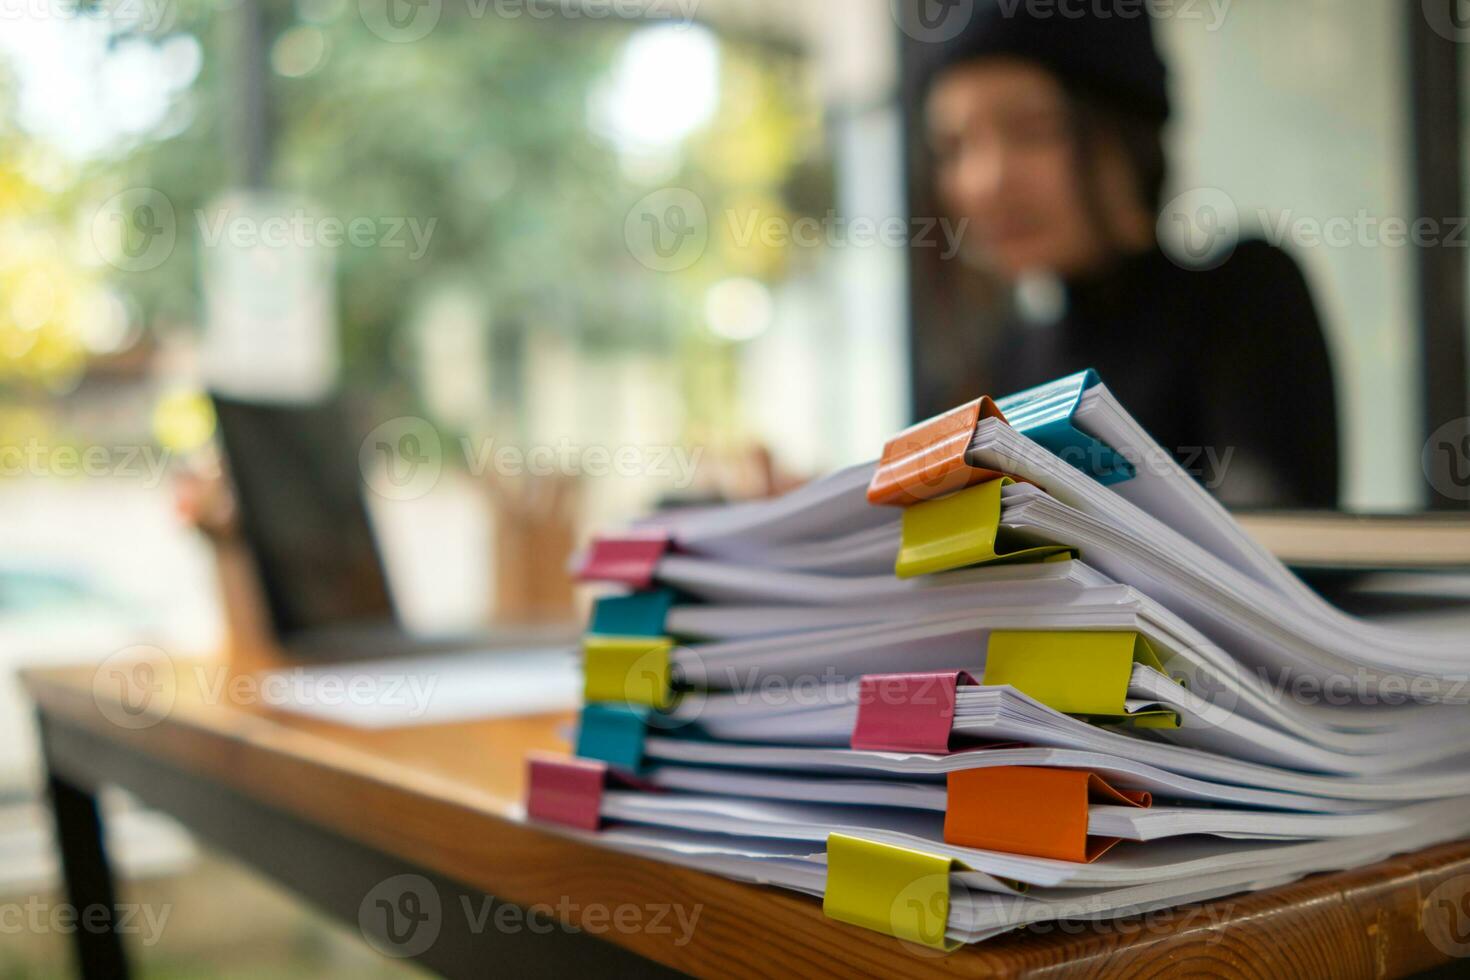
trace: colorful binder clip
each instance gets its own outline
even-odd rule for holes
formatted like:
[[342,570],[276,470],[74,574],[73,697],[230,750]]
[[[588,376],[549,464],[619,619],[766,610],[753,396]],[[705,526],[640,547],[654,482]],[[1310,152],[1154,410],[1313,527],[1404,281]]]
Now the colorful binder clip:
[[999,399],[997,406],[1011,426],[1064,460],[1106,485],[1124,481],[1134,476],[1134,468],[1124,457],[1097,437],[1086,434],[1076,427],[1073,418],[1083,393],[1100,382],[1095,370],[1090,369]]
[[1058,711],[1114,723],[1120,722],[1146,728],[1178,728],[1180,716],[1170,709],[1157,707],[1130,712],[1125,704],[1134,663],[1140,663],[1164,673],[1162,662],[1144,637],[1135,632],[1056,631],[993,631],[989,637],[983,682],[988,685],[1009,685]]
[[584,698],[586,702],[607,702],[665,708],[672,703],[672,675],[671,656],[673,641],[667,637],[586,635],[583,640],[584,662]]
[[665,636],[667,618],[676,598],[672,589],[656,589],[627,595],[603,597],[595,601],[588,631],[594,634],[617,636]]
[[902,516],[901,543],[894,573],[902,579],[980,564],[1053,559],[1073,555],[1073,550],[1060,544],[1011,549],[998,544],[1003,488],[1015,482],[1007,478],[997,478],[944,497],[919,503],[904,509]]
[[603,763],[590,760],[534,755],[528,759],[527,813],[530,819],[594,831],[600,828],[602,796],[609,776],[609,768]]
[[822,909],[828,917],[931,948],[950,951],[959,947],[946,936],[950,907],[950,873],[956,870],[966,870],[964,865],[946,857],[833,832],[827,839],[827,878]]
[[599,830],[601,823],[601,809],[605,791],[609,786],[631,788],[646,792],[662,792],[659,788],[648,782],[610,769],[607,765],[599,761],[550,755],[546,753],[532,753],[528,758],[526,811],[530,819],[588,830]]
[[578,572],[579,580],[621,583],[635,589],[647,589],[653,584],[657,564],[672,546],[669,536],[663,531],[650,531],[615,537],[599,537],[594,539]]
[[969,465],[964,457],[981,418],[1005,419],[991,398],[983,397],[911,427],[889,440],[886,444],[867,491],[868,502],[875,505],[908,506],[999,477],[998,472]]
[[957,686],[976,683],[970,675],[962,671],[933,673],[867,675],[860,679],[857,719],[853,729],[850,744],[853,750],[911,752],[930,754],[944,754],[950,751],[951,730],[955,713]]
[[1005,766],[957,771],[949,774],[944,840],[955,845],[1084,863],[1095,860],[1118,842],[1119,838],[1095,837],[1088,834],[1089,807],[1092,803],[1147,808],[1153,803],[1149,792],[1117,790],[1095,773],[1083,770],[1035,767]]
[[584,705],[580,715],[575,751],[577,756],[601,761],[616,769],[626,772],[637,772],[642,768],[644,757],[644,744],[648,729],[649,709],[625,704],[608,704],[596,703]]

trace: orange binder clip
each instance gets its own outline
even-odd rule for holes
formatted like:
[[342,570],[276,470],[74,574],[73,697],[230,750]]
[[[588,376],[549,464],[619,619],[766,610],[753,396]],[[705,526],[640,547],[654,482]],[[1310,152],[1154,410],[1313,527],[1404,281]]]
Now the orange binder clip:
[[1005,417],[992,399],[986,396],[906,429],[887,442],[867,491],[867,500],[874,505],[907,506],[1002,476],[996,471],[970,466],[965,459],[965,454],[981,418],[995,418],[1005,422]]
[[1118,838],[1094,837],[1087,834],[1090,803],[1148,808],[1153,801],[1149,792],[1117,790],[1095,773],[1084,770],[1039,767],[1007,766],[949,772],[944,838],[950,844],[1083,863],[1094,861],[1118,842]]

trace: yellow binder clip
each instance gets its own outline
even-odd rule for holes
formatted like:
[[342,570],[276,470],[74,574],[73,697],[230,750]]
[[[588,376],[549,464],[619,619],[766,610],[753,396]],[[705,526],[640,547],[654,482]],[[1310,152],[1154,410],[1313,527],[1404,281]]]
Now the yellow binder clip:
[[1165,673],[1160,659],[1144,637],[1135,632],[1054,631],[993,631],[989,638],[983,682],[988,685],[1009,685],[1058,711],[1113,722],[1126,722],[1138,727],[1177,728],[1180,720],[1176,712],[1162,707],[1129,712],[1125,703],[1134,663],[1140,663]]
[[1012,549],[1000,542],[1001,490],[1016,481],[1000,477],[947,496],[915,504],[903,509],[901,543],[895,569],[898,578],[908,578],[975,565],[1002,562],[1039,561],[1073,554],[1072,549],[1058,544]]
[[667,637],[624,637],[588,635],[583,640],[584,662],[584,697],[587,702],[612,702],[664,708],[672,704],[671,667],[672,639]]
[[827,879],[822,910],[828,917],[932,948],[949,951],[961,945],[947,938],[950,905],[950,872],[964,867],[952,859],[916,850],[834,833],[827,839]]

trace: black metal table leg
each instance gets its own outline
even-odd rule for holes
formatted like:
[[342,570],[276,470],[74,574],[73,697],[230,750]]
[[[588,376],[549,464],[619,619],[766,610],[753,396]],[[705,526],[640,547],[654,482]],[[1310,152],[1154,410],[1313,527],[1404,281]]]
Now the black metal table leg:
[[48,764],[48,786],[67,899],[74,911],[76,926],[73,933],[79,975],[87,980],[95,978],[127,978],[128,966],[117,927],[119,918],[111,869],[108,861],[97,799],[93,793],[59,778]]

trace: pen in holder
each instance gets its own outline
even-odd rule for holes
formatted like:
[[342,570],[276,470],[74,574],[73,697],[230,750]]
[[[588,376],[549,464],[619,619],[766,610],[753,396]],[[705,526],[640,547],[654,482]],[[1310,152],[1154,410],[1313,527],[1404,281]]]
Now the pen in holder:
[[579,486],[577,477],[564,474],[508,476],[492,475],[485,482],[494,530],[494,594],[492,598],[493,618],[502,624],[572,623],[576,618],[574,587],[566,566],[574,549],[576,508]]

